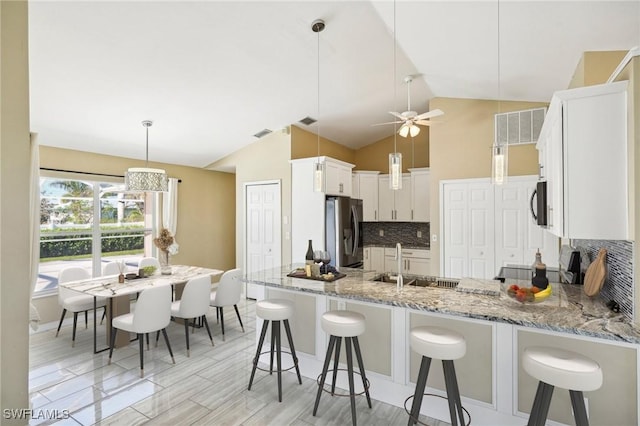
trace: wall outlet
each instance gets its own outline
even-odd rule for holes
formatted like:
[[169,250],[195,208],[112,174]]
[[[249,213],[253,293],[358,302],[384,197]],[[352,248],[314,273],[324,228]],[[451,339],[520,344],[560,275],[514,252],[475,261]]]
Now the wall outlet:
[[437,242],[437,235],[435,234],[432,235],[432,240],[433,242]]
[[419,229],[417,232],[417,238],[422,238],[422,233]]
[[384,235],[384,230],[380,229],[379,232],[379,236],[383,237]]

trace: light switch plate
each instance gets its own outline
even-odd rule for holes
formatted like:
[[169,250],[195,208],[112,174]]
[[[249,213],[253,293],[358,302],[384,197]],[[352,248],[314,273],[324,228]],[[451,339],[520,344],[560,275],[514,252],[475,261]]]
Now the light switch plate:
[[422,238],[422,232],[418,230],[417,233],[417,238]]
[[380,229],[379,232],[379,236],[383,237],[384,235],[384,230]]

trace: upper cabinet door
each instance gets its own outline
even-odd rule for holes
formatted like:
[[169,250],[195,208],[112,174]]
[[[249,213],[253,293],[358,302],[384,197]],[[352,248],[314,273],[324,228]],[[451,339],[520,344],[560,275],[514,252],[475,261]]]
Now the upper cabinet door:
[[328,195],[351,197],[352,193],[352,174],[351,172],[353,165],[329,158],[325,157],[324,161],[325,183],[325,193]]
[[394,195],[394,191],[389,188],[389,175],[380,175],[379,178],[378,195],[379,193],[378,202],[379,207],[378,212],[379,221],[393,221],[395,216]]
[[630,238],[629,218],[631,214],[629,203],[629,186],[627,124],[627,81],[555,92],[541,132],[539,145],[544,162],[543,174],[547,182],[547,206],[549,222],[547,229],[556,236],[575,239],[596,239],[625,240]]
[[353,196],[355,198],[363,199],[363,221],[368,222],[374,222],[378,220],[378,172],[354,172],[354,185],[357,185],[358,189],[358,194]]
[[394,194],[395,216],[395,221],[406,222],[412,221],[412,211],[411,207],[412,205],[411,194],[412,196],[411,177],[408,175],[403,175],[402,180],[402,188],[398,190],[392,191]]
[[412,202],[412,220],[415,222],[430,222],[430,174],[428,169],[410,169],[411,175],[411,188],[412,194],[411,198]]

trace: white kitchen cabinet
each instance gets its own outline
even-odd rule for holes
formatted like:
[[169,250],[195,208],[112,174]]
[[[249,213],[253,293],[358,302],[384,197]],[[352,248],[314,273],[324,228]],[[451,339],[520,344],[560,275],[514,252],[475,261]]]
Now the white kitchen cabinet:
[[[401,266],[403,275],[416,275],[425,276],[431,274],[430,263],[430,250],[420,249],[406,249],[402,248],[402,262]],[[385,272],[392,273],[398,273],[398,260],[395,258],[396,248],[384,248],[384,254]]]
[[411,195],[412,221],[417,222],[430,222],[430,173],[428,168],[413,168],[409,170],[411,174]]
[[352,169],[354,165],[327,157],[319,157],[324,161],[325,173],[325,191],[326,195],[331,195],[351,197],[352,193]]
[[[336,195],[351,196],[351,170],[354,165],[327,157],[312,157],[300,159],[290,160],[291,168],[291,259],[293,263],[304,262],[309,239],[311,239],[314,249],[321,249],[325,247],[325,203],[326,195]],[[313,188],[315,165],[318,160],[325,163],[326,192],[315,192]],[[340,188],[342,183],[343,194],[338,193]]]
[[410,174],[403,174],[402,179],[402,188],[397,190],[393,190],[389,188],[389,174],[379,176],[378,198],[379,214],[379,221],[389,221],[411,222],[411,178]]
[[385,271],[384,256],[384,247],[365,247],[363,255],[364,257],[363,264],[364,262],[364,270],[373,270],[381,273]]
[[379,172],[375,171],[355,171],[353,174],[353,187],[354,191],[353,198],[363,199],[363,222],[373,222],[378,221],[378,178]]
[[492,185],[488,179],[467,179],[442,182],[441,229],[442,238],[441,259],[441,276],[454,278],[471,277],[491,280],[499,271],[501,266],[508,264],[528,265],[533,263],[535,253],[539,248],[548,267],[558,266],[558,239],[535,224],[529,212],[530,196],[537,181],[537,176],[509,177],[508,183],[501,185]]
[[629,213],[627,143],[627,81],[555,92],[537,144],[543,179],[547,181],[547,202],[548,230],[557,236],[566,238],[622,240],[629,239]]

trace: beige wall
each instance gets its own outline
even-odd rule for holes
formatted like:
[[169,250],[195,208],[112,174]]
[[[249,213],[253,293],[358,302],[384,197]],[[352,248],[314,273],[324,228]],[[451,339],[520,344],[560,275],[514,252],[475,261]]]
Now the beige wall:
[[[235,204],[235,178],[230,174],[190,167],[151,162],[148,166],[166,169],[168,175],[182,180],[178,188],[178,221],[176,239],[180,245],[179,253],[171,258],[173,264],[186,264],[225,270],[235,267],[235,210],[227,208],[228,203]],[[121,175],[130,167],[144,167],[144,161],[57,148],[41,146],[40,153],[41,167],[76,171]],[[43,322],[54,321],[59,314],[56,296],[39,298],[36,305],[41,312]],[[41,139],[40,143],[47,143]]]
[[[433,275],[439,275],[440,257],[440,215],[439,185],[441,180],[469,178],[491,177],[491,148],[494,138],[494,114],[546,106],[548,105],[544,103],[515,102],[444,98],[435,98],[430,101],[430,109],[439,108],[445,112],[443,119],[436,125],[431,125],[429,148],[431,179],[430,187],[431,199],[431,234],[437,234],[438,242],[431,244],[431,268]],[[509,147],[508,174],[512,176],[538,174],[538,155],[534,143],[525,145]]]
[[[291,154],[290,159],[298,159],[318,156],[318,139],[317,135],[295,126],[291,126]],[[355,159],[355,151],[351,149],[320,136],[320,155],[330,157],[353,164]]]
[[626,55],[627,51],[591,51],[583,53],[570,82],[568,88],[574,88],[587,86],[605,83],[618,65]]
[[[30,273],[29,250],[29,212],[30,142],[28,61],[28,2],[1,1],[0,6],[0,189],[1,197],[0,214],[0,409],[10,409],[29,408],[28,385],[29,343],[28,327],[29,317],[29,278]],[[0,424],[24,424],[25,420],[19,421],[6,420],[3,415]]]
[[236,262],[239,267],[244,267],[244,217],[245,211],[244,188],[245,183],[262,181],[277,180],[281,182],[281,216],[289,218],[286,225],[281,221],[282,263],[287,264],[291,262],[291,248],[290,239],[286,239],[286,235],[290,235],[291,199],[291,174],[289,160],[291,156],[291,135],[284,131],[276,131],[208,166],[211,169],[235,170],[235,174],[229,173],[230,178],[235,180],[235,202],[236,230],[235,234]]
[[[404,138],[398,135],[395,138],[395,144],[397,151],[402,154],[403,162],[403,171],[406,173],[408,168],[419,167],[429,167],[429,127],[421,126],[421,132],[414,138]],[[393,135],[359,149],[355,153],[355,170],[366,170],[379,171],[383,173],[389,173],[388,154],[394,152],[394,137]],[[434,126],[439,125],[434,122]]]

